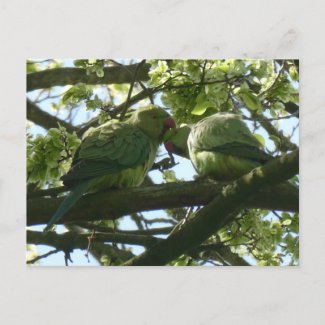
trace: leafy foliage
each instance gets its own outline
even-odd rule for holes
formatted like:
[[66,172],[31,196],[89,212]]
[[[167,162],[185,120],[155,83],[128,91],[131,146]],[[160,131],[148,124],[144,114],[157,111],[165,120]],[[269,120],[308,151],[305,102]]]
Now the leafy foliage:
[[29,134],[27,137],[27,179],[28,183],[36,183],[39,187],[43,187],[48,181],[52,181],[57,179],[61,176],[66,173],[68,167],[72,157],[80,143],[80,141],[75,133],[69,134],[63,126],[59,128],[51,128],[45,136],[38,135],[34,138]]
[[[147,80],[137,80],[136,76],[130,74],[130,83],[122,84],[98,85],[79,83],[72,86],[56,87],[40,90],[28,95],[41,109],[58,115],[81,130],[86,126],[82,123],[90,121],[101,124],[112,118],[119,118],[123,107],[135,106],[152,101],[156,104],[167,106],[178,124],[187,123],[195,123],[205,117],[218,112],[233,112],[241,114],[257,138],[269,153],[277,155],[291,151],[296,145],[299,111],[299,67],[296,60],[238,60],[234,59],[198,60],[148,60],[151,66]],[[208,239],[193,251],[186,252],[174,261],[170,261],[168,265],[245,265],[249,263],[255,265],[297,265],[299,260],[298,231],[299,225],[297,213],[251,209],[241,211],[234,222],[227,225]],[[68,170],[73,156],[79,144],[81,133],[70,133],[63,127],[53,128],[40,132],[34,125],[28,128],[27,145],[27,182],[34,190],[54,187],[60,184],[59,178]],[[195,218],[195,211],[201,207],[189,207],[189,209],[167,209],[161,212],[162,216],[135,214],[122,219],[112,228],[112,224],[108,221],[78,226],[85,231],[100,228],[100,232],[122,231],[125,225],[135,224],[135,230],[150,237],[152,230],[158,229],[154,236],[164,239],[167,235],[164,230],[158,231],[161,225],[171,225],[175,232],[185,219]],[[119,66],[125,72],[130,61],[96,60],[79,59],[72,62],[53,60],[36,61],[31,59],[27,63],[27,74],[68,65],[86,70],[87,75],[102,78],[106,67]],[[133,254],[138,254],[138,250],[131,245],[103,242],[97,260],[103,265],[120,265]],[[179,165],[163,166],[154,176],[154,181],[171,183],[183,180],[178,174],[184,160]],[[78,231],[68,228],[70,232],[78,236]],[[298,177],[291,181],[298,186]],[[134,89],[129,95],[131,83]],[[69,249],[74,250],[73,243]],[[131,102],[132,97],[137,98]]]

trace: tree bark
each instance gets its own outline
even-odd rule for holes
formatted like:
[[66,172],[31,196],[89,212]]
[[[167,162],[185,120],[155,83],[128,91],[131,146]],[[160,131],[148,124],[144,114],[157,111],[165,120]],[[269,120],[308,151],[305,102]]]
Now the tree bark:
[[[44,89],[56,86],[74,85],[78,83],[85,83],[89,85],[108,84],[116,84],[129,83],[132,81],[134,73],[138,65],[139,64],[132,64],[134,65],[108,67],[104,68],[104,77],[99,77],[94,73],[87,76],[86,69],[78,68],[59,68],[46,70],[27,74],[27,92],[39,89]],[[143,64],[140,68],[137,74],[138,80],[145,81],[149,79],[148,73],[150,68],[150,64]]]
[[[105,219],[113,220],[125,215],[137,212],[208,204],[215,196],[220,196],[226,183],[219,183],[203,180],[197,181],[171,183],[144,187],[116,190],[102,191],[97,193],[84,195],[70,211],[62,218],[61,222],[64,223],[70,221],[91,221]],[[266,188],[258,192],[243,204],[243,208],[257,208],[273,210],[294,211],[298,211],[299,207],[299,190],[289,184],[280,184],[271,188]],[[45,197],[27,199],[27,225],[46,224],[61,203],[63,198],[52,197],[52,198]]]
[[78,128],[68,123],[63,120],[56,117],[44,111],[37,105],[31,101],[32,100],[27,99],[27,119],[42,127],[46,129],[54,128],[58,128],[59,124],[64,127],[65,127],[67,131],[71,133],[74,131],[78,131]]
[[[54,247],[59,250],[67,253],[71,252],[75,249],[87,250],[89,246],[89,242],[88,238],[89,234],[78,234],[69,232],[62,234],[58,234],[54,232],[45,232],[33,231],[27,230],[27,243],[37,245],[44,245]],[[95,236],[91,243],[91,247],[97,252],[97,257],[99,260],[101,256],[106,255],[112,258],[118,259],[122,261],[126,261],[134,256],[130,251],[119,249],[108,244],[102,242],[100,241],[104,239]],[[120,239],[118,237],[114,237],[110,236],[109,239],[116,239]]]

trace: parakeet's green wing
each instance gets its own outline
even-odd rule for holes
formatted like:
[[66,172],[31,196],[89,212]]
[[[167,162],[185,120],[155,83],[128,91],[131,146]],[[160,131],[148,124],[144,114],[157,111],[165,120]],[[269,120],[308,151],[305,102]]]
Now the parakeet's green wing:
[[257,161],[261,163],[265,163],[271,159],[274,158],[270,155],[269,155],[260,149],[256,147],[247,145],[244,145],[241,143],[232,142],[234,143],[229,143],[221,146],[215,147],[208,149],[203,149],[206,151],[210,151],[217,152],[238,157],[241,158],[249,159]]
[[[124,123],[107,123],[102,126],[89,131],[83,140],[75,155],[70,171],[62,177],[65,185],[73,187],[72,191],[67,196],[49,222],[45,230],[47,230],[61,218],[75,203],[82,195],[94,186],[102,177],[122,171],[129,168],[145,165],[150,159],[151,152],[153,145],[148,137],[138,128]],[[144,166],[143,171],[144,169],[149,166]]]
[[260,149],[260,144],[257,139],[253,136],[244,122],[235,115],[231,114],[217,114],[201,120],[192,129],[189,141],[190,148],[195,148],[200,151],[210,151],[222,153],[227,155],[231,155],[243,158],[255,160],[261,162],[265,162],[273,158]]
[[71,186],[85,180],[99,177],[118,172],[127,168],[131,168],[143,164],[147,161],[149,155],[152,148],[149,138],[138,128],[124,123],[107,123],[102,126],[89,132],[82,142],[79,149],[76,154],[70,171],[61,178],[67,186]]

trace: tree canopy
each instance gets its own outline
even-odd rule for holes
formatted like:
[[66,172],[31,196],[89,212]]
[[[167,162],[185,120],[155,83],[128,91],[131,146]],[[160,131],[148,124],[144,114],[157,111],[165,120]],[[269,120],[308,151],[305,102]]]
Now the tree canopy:
[[[74,252],[79,249],[92,256],[94,262],[103,265],[171,265],[175,266],[218,265],[297,265],[299,260],[299,179],[298,127],[299,119],[299,60],[215,59],[201,60],[119,60],[97,59],[59,60],[27,60],[27,264],[41,264],[58,252],[63,252],[62,265],[74,262]],[[266,152],[277,158],[236,181],[224,183],[198,178],[188,159],[170,155],[161,147],[155,163],[142,185],[136,188],[103,191],[84,195],[62,220],[65,225],[48,232],[42,231],[68,191],[59,180],[68,170],[85,131],[112,119],[124,120],[134,109],[151,103],[164,107],[178,123],[194,123],[217,112],[231,112],[240,114]],[[87,257],[78,259],[79,264],[89,265]],[[288,180],[296,186],[289,187],[284,184]]]

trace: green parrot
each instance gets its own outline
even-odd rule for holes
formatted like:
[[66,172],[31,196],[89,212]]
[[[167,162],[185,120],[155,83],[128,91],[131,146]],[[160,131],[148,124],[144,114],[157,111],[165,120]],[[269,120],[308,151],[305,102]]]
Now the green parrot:
[[264,152],[261,145],[238,115],[227,113],[218,113],[203,119],[194,125],[185,125],[181,127],[170,130],[164,135],[164,143],[167,151],[190,159],[196,170],[200,176],[207,176],[216,180],[223,181],[229,181],[237,179],[251,170],[267,162],[274,157]]
[[63,182],[71,191],[59,207],[45,228],[46,231],[53,225],[57,223],[62,217],[76,202],[84,193],[95,192],[103,189],[114,188],[122,188],[138,186],[142,183],[146,175],[153,165],[159,145],[162,141],[165,132],[170,128],[176,128],[175,122],[165,110],[155,105],[151,105],[137,109],[126,122],[110,121],[96,128],[89,129],[85,134],[79,147],[76,152],[70,169],[67,174],[62,177]]

